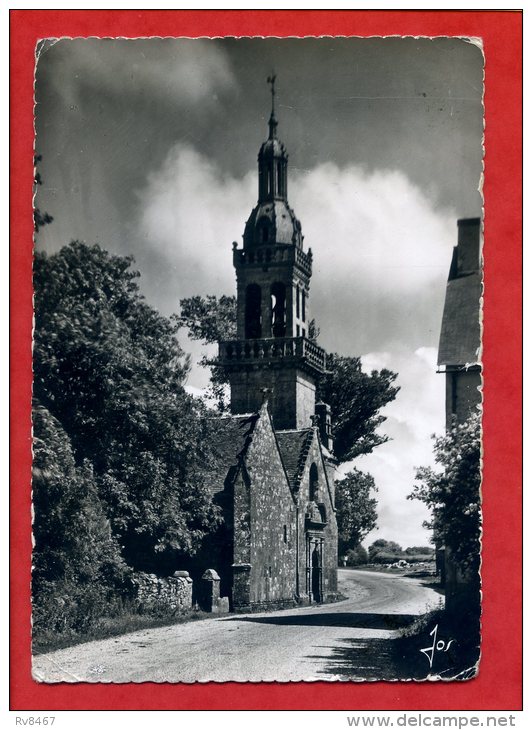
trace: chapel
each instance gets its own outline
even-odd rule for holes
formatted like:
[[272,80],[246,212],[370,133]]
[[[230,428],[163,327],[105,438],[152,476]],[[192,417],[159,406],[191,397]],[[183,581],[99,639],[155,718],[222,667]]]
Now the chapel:
[[278,124],[275,112],[275,77],[270,77],[272,100],[268,137],[258,153],[258,201],[245,225],[242,248],[233,242],[233,257],[237,286],[237,338],[220,342],[218,363],[227,374],[231,390],[230,415],[221,417],[214,447],[216,454],[215,476],[212,487],[214,499],[223,507],[225,521],[215,549],[222,594],[228,596],[232,610],[241,611],[333,600],[337,592],[337,532],[334,483],[335,466],[330,407],[316,399],[317,384],[326,371],[326,354],[309,331],[312,252],[304,249],[301,224],[288,204],[288,153],[277,135]]

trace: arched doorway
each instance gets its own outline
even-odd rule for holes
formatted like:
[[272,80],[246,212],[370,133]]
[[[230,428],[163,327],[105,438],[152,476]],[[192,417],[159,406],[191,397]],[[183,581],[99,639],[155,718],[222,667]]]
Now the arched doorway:
[[323,601],[323,545],[324,541],[323,536],[315,533],[311,535],[307,533],[306,558],[306,590],[309,602],[319,602]]
[[321,551],[318,543],[316,543],[312,552],[311,559],[312,564],[311,581],[312,600],[315,602],[322,602],[321,579],[322,566],[321,563]]

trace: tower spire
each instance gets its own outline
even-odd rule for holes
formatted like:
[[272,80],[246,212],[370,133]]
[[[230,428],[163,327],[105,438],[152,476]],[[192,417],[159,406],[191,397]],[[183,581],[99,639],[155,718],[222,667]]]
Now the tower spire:
[[268,76],[267,81],[271,88],[272,103],[271,112],[269,123],[269,138],[274,139],[276,135],[277,121],[275,115],[275,88],[276,74],[272,72],[272,74]]

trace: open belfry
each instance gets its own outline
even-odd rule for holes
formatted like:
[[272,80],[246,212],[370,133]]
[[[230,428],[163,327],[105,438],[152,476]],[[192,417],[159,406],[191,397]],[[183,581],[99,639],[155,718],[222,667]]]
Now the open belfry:
[[246,610],[335,599],[337,588],[337,530],[334,497],[335,464],[329,406],[316,402],[316,385],[326,370],[326,353],[311,337],[309,330],[309,292],[312,269],[312,251],[304,251],[301,225],[288,203],[288,154],[278,137],[275,110],[275,76],[270,77],[272,104],[268,136],[258,154],[258,201],[245,225],[242,248],[233,242],[233,258],[237,282],[237,339],[219,343],[219,363],[228,375],[231,392],[231,415],[221,417],[216,447],[218,458],[212,475],[214,497],[224,506],[225,522],[217,551],[222,593],[228,595],[233,610]]

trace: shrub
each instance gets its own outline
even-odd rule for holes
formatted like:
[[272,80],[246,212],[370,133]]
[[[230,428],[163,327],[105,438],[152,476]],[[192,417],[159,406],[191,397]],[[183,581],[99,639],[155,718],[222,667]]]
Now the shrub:
[[368,563],[368,554],[366,550],[362,545],[358,545],[358,546],[351,550],[346,553],[347,559],[347,565],[352,566],[364,565]]

